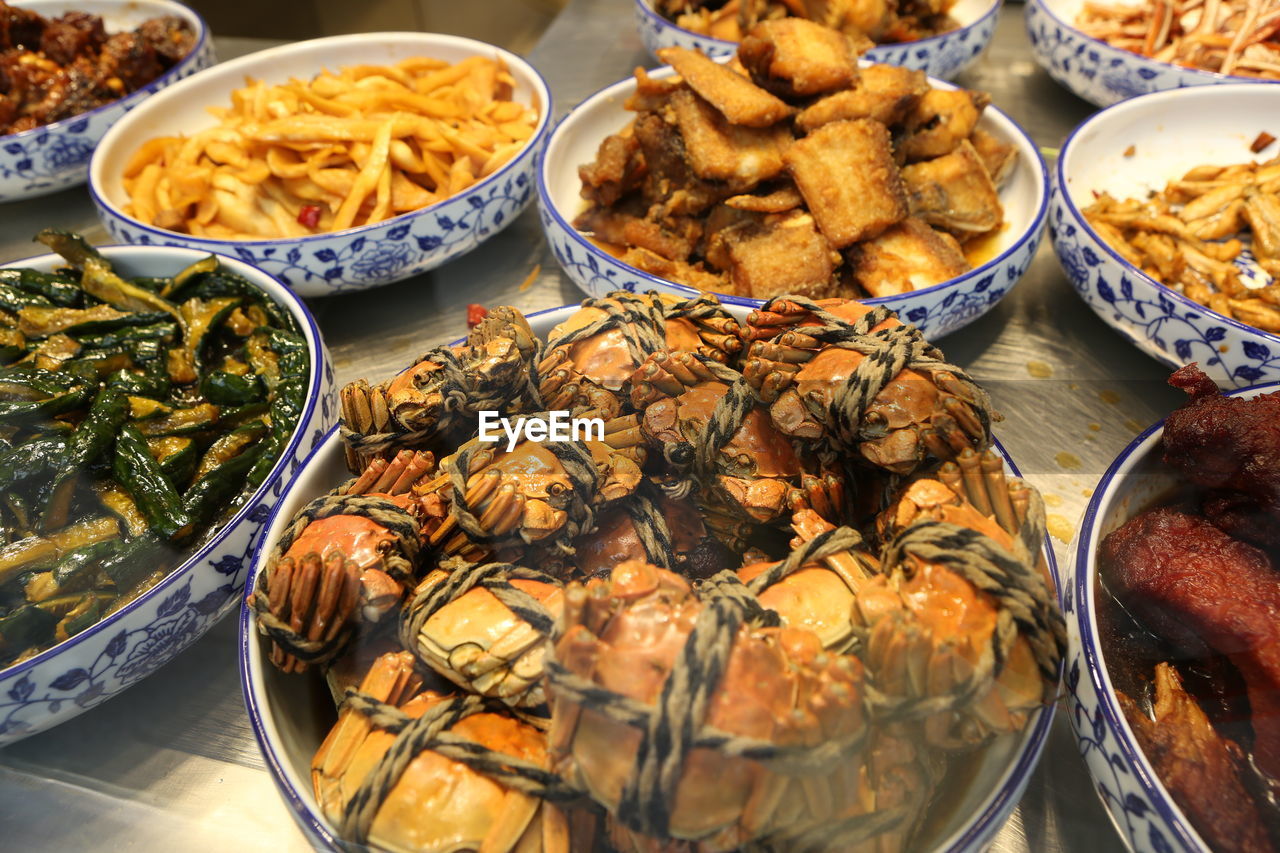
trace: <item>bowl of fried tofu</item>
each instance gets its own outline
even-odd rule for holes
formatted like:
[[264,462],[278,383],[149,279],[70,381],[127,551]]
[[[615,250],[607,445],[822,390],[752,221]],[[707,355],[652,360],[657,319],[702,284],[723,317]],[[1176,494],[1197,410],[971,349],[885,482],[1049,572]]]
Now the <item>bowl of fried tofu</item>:
[[965,326],[992,308],[1024,274],[1037,250],[1046,216],[1049,182],[1042,158],[1027,134],[982,93],[967,91],[909,69],[865,62],[847,37],[802,19],[788,18],[759,24],[743,39],[735,56],[714,60],[686,47],[662,49],[667,66],[609,86],[573,109],[553,133],[537,173],[541,217],[552,252],[571,279],[590,296],[617,290],[662,290],[685,297],[713,291],[723,303],[755,307],[782,293],[818,298],[854,298],[885,305],[935,339]]

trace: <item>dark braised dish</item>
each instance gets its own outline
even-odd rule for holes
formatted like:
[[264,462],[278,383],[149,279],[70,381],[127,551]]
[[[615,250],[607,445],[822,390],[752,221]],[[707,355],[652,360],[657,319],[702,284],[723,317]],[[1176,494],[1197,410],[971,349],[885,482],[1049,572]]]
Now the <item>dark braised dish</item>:
[[310,362],[306,344],[292,316],[247,280],[222,268],[212,255],[166,278],[121,278],[106,259],[76,235],[46,230],[39,238],[65,258],[69,266],[49,273],[33,269],[0,269],[0,573],[0,667],[21,660],[77,633],[156,583],[200,545],[262,484],[286,446],[304,406]]
[[49,20],[34,12],[0,2],[0,134],[13,134],[72,117],[111,102],[140,89],[180,62],[194,46],[196,37],[187,20],[171,15],[148,19],[133,31],[107,34],[102,17],[75,10]]
[[1192,364],[1177,371],[1169,380],[1192,398],[1167,419],[1163,433],[1164,463],[1177,471],[1183,488],[1162,505],[1139,514],[1105,537],[1100,550],[1099,629],[1108,670],[1129,723],[1158,776],[1205,841],[1216,850],[1280,851],[1280,805],[1277,796],[1280,773],[1280,576],[1276,572],[1280,526],[1280,393],[1248,399],[1222,396],[1210,379]]

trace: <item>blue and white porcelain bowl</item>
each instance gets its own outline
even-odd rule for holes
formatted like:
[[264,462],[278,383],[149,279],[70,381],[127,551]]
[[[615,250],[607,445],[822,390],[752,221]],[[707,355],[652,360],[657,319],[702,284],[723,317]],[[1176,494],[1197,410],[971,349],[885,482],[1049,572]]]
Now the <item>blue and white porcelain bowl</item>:
[[[951,80],[979,58],[992,38],[1002,0],[958,0],[949,12],[958,24],[956,29],[938,35],[909,42],[878,45],[863,55],[870,61],[921,70],[934,77]],[[655,11],[653,0],[634,0],[634,13],[639,33],[649,54],[656,58],[658,49],[675,46],[699,50],[713,57],[730,56],[737,50],[737,42],[701,35],[678,26]]]
[[[1048,173],[1037,146],[1020,126],[1001,110],[988,106],[978,126],[1017,149],[1017,161],[1000,191],[1005,223],[988,245],[989,258],[960,276],[934,286],[894,296],[863,300],[868,305],[882,304],[898,313],[903,322],[913,323],[934,340],[967,325],[995,306],[1027,271],[1039,245],[1048,208]],[[540,217],[552,252],[569,277],[588,295],[599,296],[615,290],[644,291],[655,289],[688,298],[702,291],[640,271],[595,244],[570,224],[585,209],[578,166],[594,161],[601,140],[625,127],[635,115],[622,107],[636,86],[633,78],[613,84],[586,99],[561,121],[549,140],[537,173]],[[717,294],[725,305],[759,307],[763,300]],[[671,76],[674,70],[664,66],[649,75],[656,78]],[[930,78],[935,88],[952,89],[952,84]]]
[[[1175,473],[1162,463],[1163,420],[1143,432],[1119,454],[1097,485],[1068,553],[1073,554],[1062,588],[1068,631],[1068,651],[1065,668],[1066,708],[1078,745],[1109,815],[1129,848],[1137,853],[1208,853],[1209,849],[1163,786],[1139,745],[1121,709],[1108,671],[1097,629],[1097,553],[1104,537],[1169,493],[1178,483]],[[1228,392],[1251,398],[1280,388],[1273,384]]]
[[[1085,34],[1073,25],[1086,0],[1025,0],[1026,26],[1036,60],[1055,80],[1080,97],[1100,107],[1106,107],[1126,99],[1153,92],[1205,85],[1246,82],[1267,84],[1275,82],[1194,69],[1151,59],[1117,47]],[[1136,0],[1121,0],[1122,5]]]
[[[0,669],[0,747],[56,725],[111,698],[165,664],[204,633],[237,602],[245,582],[255,541],[284,491],[308,455],[337,420],[337,396],[332,365],[312,316],[299,298],[265,273],[234,258],[220,257],[222,265],[249,280],[292,315],[306,340],[311,367],[305,408],[283,454],[260,487],[206,544],[150,589],[84,631],[20,663]],[[208,254],[184,248],[115,246],[99,249],[125,276],[170,276]],[[32,267],[46,271],[66,264],[60,256],[50,254],[4,264],[8,267]]]
[[[1217,313],[1154,280],[1120,256],[1087,224],[1081,210],[1093,202],[1095,192],[1108,192],[1117,199],[1141,198],[1199,165],[1228,165],[1275,157],[1273,148],[1254,155],[1249,148],[1259,133],[1275,126],[1274,117],[1280,113],[1280,87],[1243,84],[1157,93],[1126,101],[1092,116],[1074,131],[1062,148],[1056,164],[1049,225],[1053,245],[1066,274],[1082,298],[1104,320],[1144,352],[1172,368],[1194,361],[1222,387],[1240,387],[1280,378],[1280,338]],[[1238,262],[1245,282],[1261,285],[1269,279],[1246,252]]]
[[[127,243],[182,246],[237,256],[260,267],[303,296],[321,296],[361,290],[409,278],[432,269],[467,252],[511,223],[533,197],[533,166],[551,128],[552,96],[541,75],[520,57],[501,48],[468,38],[428,33],[396,32],[344,35],[283,45],[232,60],[153,98],[114,127],[103,140],[90,165],[90,192],[105,229],[116,239]],[[517,155],[492,174],[447,200],[379,223],[308,237],[235,241],[198,237],[145,225],[123,212],[129,198],[121,182],[125,165],[140,145],[153,137],[189,133],[215,123],[206,108],[228,104],[231,91],[243,87],[246,76],[269,83],[285,82],[292,77],[310,79],[324,69],[357,64],[386,64],[417,56],[435,57],[453,63],[478,55],[502,60],[515,78],[514,100],[536,107],[540,116],[534,134]]]
[[70,11],[81,11],[101,16],[108,34],[132,30],[147,19],[164,15],[175,15],[188,21],[197,37],[191,52],[173,67],[134,93],[76,116],[23,132],[0,136],[0,203],[40,196],[83,183],[87,175],[90,156],[105,133],[126,114],[156,92],[213,64],[215,60],[211,35],[204,21],[190,8],[172,0],[22,0],[14,5],[36,12],[46,18],[57,17]]
[[[319,849],[344,850],[334,827],[326,820],[316,802],[311,782],[310,761],[335,720],[331,696],[322,677],[312,670],[302,675],[282,675],[268,660],[268,644],[262,640],[250,609],[242,606],[239,642],[241,681],[250,720],[268,768],[308,840]],[[1021,734],[997,740],[964,758],[965,787],[948,798],[947,817],[933,822],[924,836],[916,839],[913,849],[952,852],[985,850],[1017,804],[1038,761],[1052,723],[1056,704],[1035,713]],[[342,442],[335,428],[305,462],[297,477],[287,486],[255,551],[249,583],[253,585],[266,557],[299,508],[349,478]],[[542,338],[579,308],[575,304],[528,315],[532,331]],[[1056,583],[1059,577],[1056,562],[1046,541],[1045,555]],[[749,309],[730,305],[727,310],[742,321]],[[1019,473],[1001,446],[996,445],[1012,475]]]

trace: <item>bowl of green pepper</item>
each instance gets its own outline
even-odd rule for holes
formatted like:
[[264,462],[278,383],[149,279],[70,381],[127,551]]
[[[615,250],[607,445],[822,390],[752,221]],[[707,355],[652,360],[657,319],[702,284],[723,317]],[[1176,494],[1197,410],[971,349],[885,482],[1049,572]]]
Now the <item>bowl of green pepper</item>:
[[271,276],[237,259],[174,247],[120,246],[94,249],[76,235],[49,230],[38,235],[55,252],[0,266],[0,746],[58,724],[110,698],[162,666],[209,628],[237,603],[263,523],[315,444],[337,420],[334,374],[315,322],[301,300]]

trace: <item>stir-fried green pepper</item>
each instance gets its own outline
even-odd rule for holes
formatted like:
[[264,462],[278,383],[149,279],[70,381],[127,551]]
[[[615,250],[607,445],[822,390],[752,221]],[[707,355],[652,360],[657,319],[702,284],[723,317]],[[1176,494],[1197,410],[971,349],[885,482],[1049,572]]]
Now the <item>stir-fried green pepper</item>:
[[151,454],[141,433],[133,425],[126,425],[120,431],[116,441],[112,469],[114,477],[129,493],[154,530],[163,538],[172,539],[186,533],[191,523],[191,517],[184,511],[180,497]]
[[278,460],[304,408],[309,366],[307,347],[292,316],[248,281],[221,267],[215,255],[203,258],[168,277],[126,279],[78,235],[49,230],[38,237],[66,259],[69,266],[54,271],[0,270],[0,668],[16,657],[85,630],[126,597],[137,594],[176,564],[190,543],[204,541],[216,524],[242,505]]

